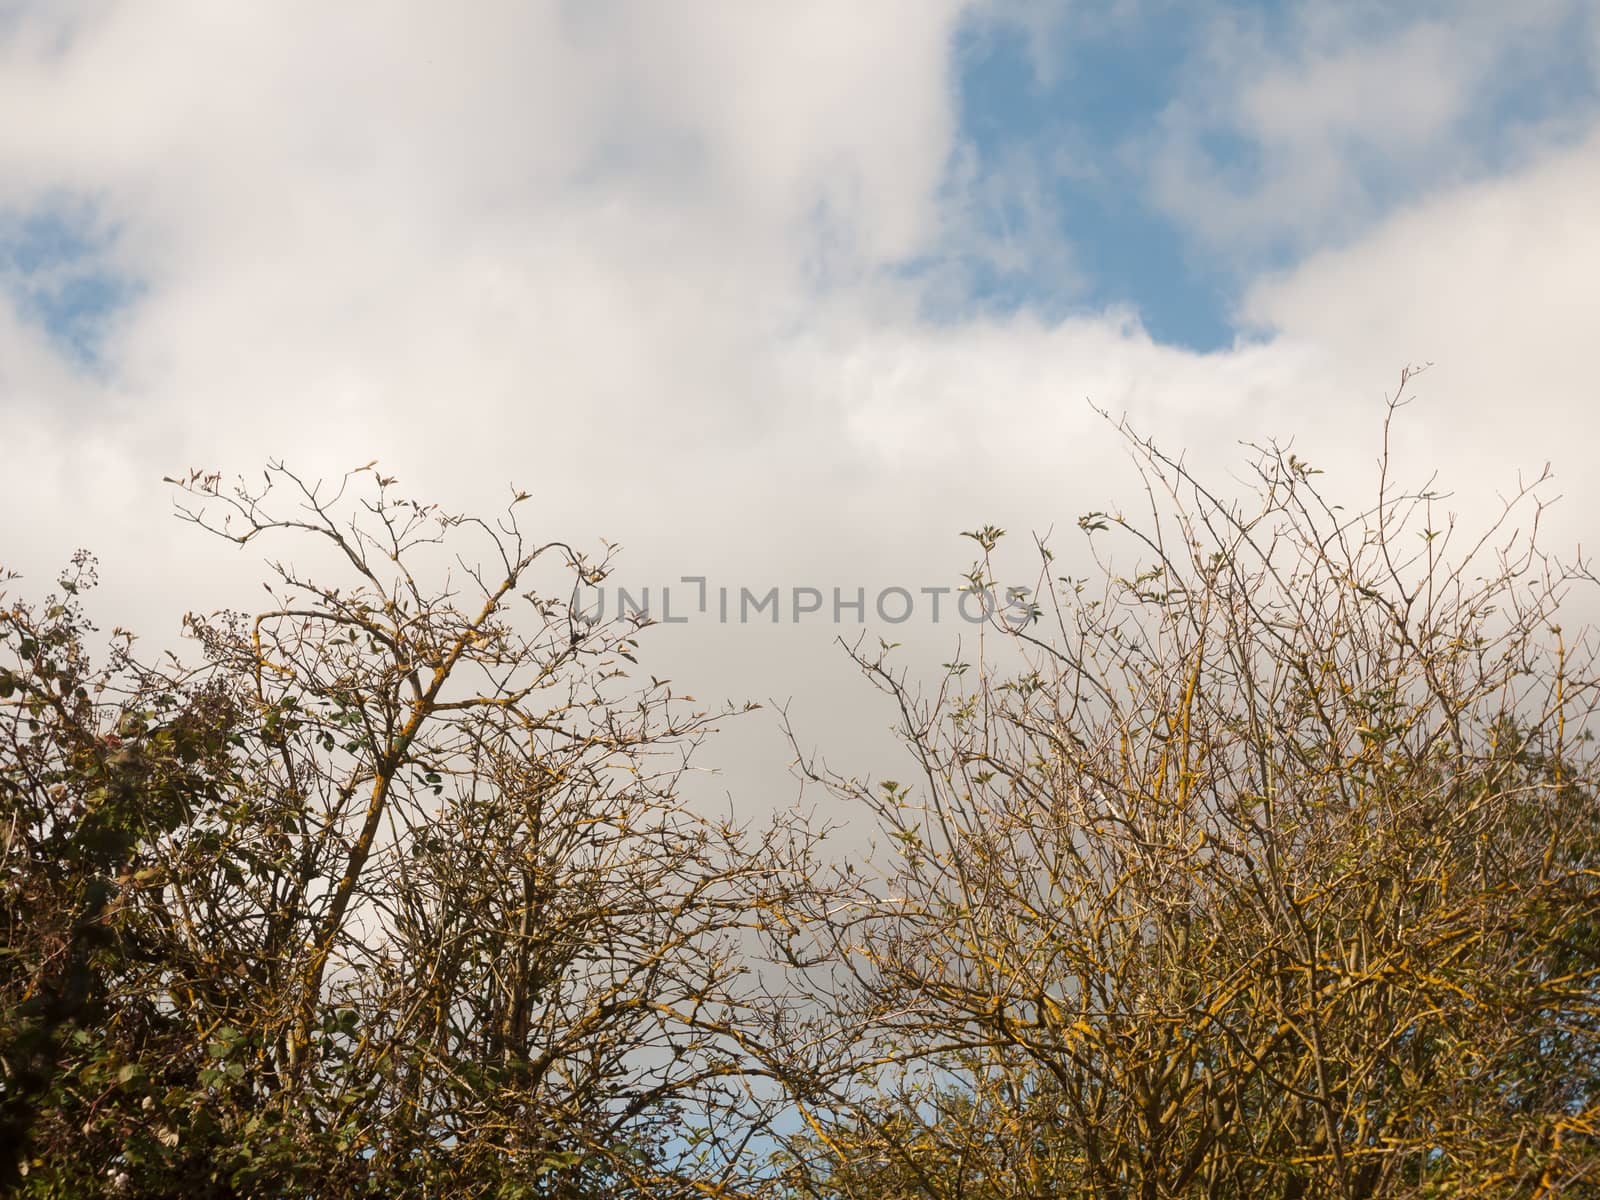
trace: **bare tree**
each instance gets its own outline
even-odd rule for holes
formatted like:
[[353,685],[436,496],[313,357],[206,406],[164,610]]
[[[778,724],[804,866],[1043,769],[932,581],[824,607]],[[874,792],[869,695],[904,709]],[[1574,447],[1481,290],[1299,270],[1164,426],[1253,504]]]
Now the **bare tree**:
[[[1257,451],[1252,503],[1225,500],[1177,460],[1123,429],[1148,486],[1149,514],[1092,513],[1080,522],[1100,563],[1099,581],[1062,577],[1046,544],[1034,623],[1017,632],[995,623],[999,643],[973,671],[956,664],[933,696],[919,695],[886,656],[856,653],[862,668],[892,699],[921,776],[872,788],[803,764],[809,775],[877,815],[889,851],[848,912],[816,913],[794,955],[831,959],[849,980],[826,1001],[858,1064],[816,1087],[792,1166],[802,1194],[859,1197],[1557,1195],[1600,1178],[1600,893],[1600,814],[1596,801],[1594,641],[1558,623],[1570,586],[1593,579],[1538,550],[1538,482],[1518,490],[1498,523],[1469,543],[1442,513],[1441,496],[1394,486],[1385,449],[1379,498],[1360,512],[1324,500],[1310,465],[1276,446]],[[987,586],[1000,530],[986,529],[973,583]]]

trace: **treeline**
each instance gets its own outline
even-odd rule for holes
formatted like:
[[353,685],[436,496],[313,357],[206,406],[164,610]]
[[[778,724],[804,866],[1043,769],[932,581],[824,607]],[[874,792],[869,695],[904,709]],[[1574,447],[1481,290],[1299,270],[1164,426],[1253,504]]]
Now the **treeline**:
[[[370,468],[322,489],[275,465],[254,489],[200,473],[181,481],[187,521],[278,556],[266,610],[187,618],[198,662],[143,661],[130,634],[98,635],[80,605],[94,564],[80,555],[48,599],[0,596],[0,1178],[25,1196],[817,1197],[822,1198],[1555,1196],[1600,1186],[1600,848],[1592,636],[1560,625],[1559,605],[1593,577],[1538,549],[1533,491],[1514,497],[1499,525],[1465,540],[1434,496],[1384,484],[1367,510],[1336,508],[1294,454],[1260,451],[1249,505],[1222,498],[1154,446],[1127,435],[1147,482],[1148,512],[1084,517],[1097,572],[1064,577],[1043,543],[1031,622],[997,621],[987,660],[950,664],[934,689],[915,690],[885,651],[856,659],[897,710],[916,778],[867,784],[797,760],[797,770],[876,831],[872,862],[837,862],[821,824],[797,812],[755,827],[706,816],[678,794],[690,754],[724,712],[700,706],[636,664],[640,620],[590,623],[572,605],[608,564],[525,536],[516,513],[478,521],[410,501]],[[1000,530],[981,529],[971,586],[987,587]],[[294,555],[337,564],[327,574],[297,568]]]

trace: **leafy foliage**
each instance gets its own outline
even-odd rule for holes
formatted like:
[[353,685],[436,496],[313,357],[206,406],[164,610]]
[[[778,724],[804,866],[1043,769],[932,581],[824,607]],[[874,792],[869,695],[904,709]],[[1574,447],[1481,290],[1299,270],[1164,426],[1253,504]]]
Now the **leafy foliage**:
[[140,665],[120,632],[105,667],[92,666],[78,594],[92,581],[86,558],[41,612],[15,602],[0,618],[0,638],[13,657],[0,676],[0,787],[5,825],[4,1116],[13,1182],[32,1195],[224,1195],[425,1191],[433,1195],[677,1194],[744,1169],[736,1148],[767,1120],[746,1082],[752,1060],[739,1041],[752,997],[739,944],[810,835],[782,824],[757,835],[688,811],[675,792],[690,751],[714,718],[660,680],[636,690],[622,673],[640,623],[589,624],[532,585],[570,588],[605,572],[563,546],[528,544],[510,514],[493,526],[392,497],[389,481],[363,471],[330,496],[275,467],[260,490],[224,490],[214,475],[188,478],[189,519],[242,544],[289,534],[331,553],[346,582],[327,584],[283,561],[268,611],[188,619],[206,659],[198,668]]

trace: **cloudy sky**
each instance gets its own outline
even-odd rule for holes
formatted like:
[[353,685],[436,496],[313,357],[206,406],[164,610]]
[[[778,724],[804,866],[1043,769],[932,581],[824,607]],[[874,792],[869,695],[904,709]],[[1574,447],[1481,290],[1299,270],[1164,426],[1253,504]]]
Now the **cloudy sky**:
[[[534,493],[539,534],[624,544],[623,578],[655,589],[692,574],[729,587],[920,588],[954,583],[970,556],[958,532],[985,522],[1040,531],[1129,496],[1130,469],[1090,401],[1223,472],[1242,460],[1239,441],[1283,437],[1358,492],[1370,478],[1384,399],[1406,363],[1432,362],[1399,437],[1411,475],[1438,471],[1467,514],[1551,459],[1564,494],[1551,535],[1576,543],[1600,492],[1589,478],[1600,442],[1594,345],[1600,308],[1600,9],[1592,0],[1183,4],[1161,0],[879,0],[799,4],[738,0],[259,4],[0,0],[0,560],[42,587],[75,546],[97,550],[105,582],[96,613],[162,633],[187,609],[226,602],[259,567],[173,522],[163,477],[193,464],[242,473],[277,455],[315,476],[378,459],[414,492],[468,510],[498,504],[511,482]],[[847,619],[657,628],[647,661],[700,694],[792,700],[806,736],[845,754],[889,718],[853,680],[830,640],[863,629]],[[712,751],[738,804],[783,791],[782,747],[767,721]],[[921,610],[911,641],[936,662],[965,628]]]

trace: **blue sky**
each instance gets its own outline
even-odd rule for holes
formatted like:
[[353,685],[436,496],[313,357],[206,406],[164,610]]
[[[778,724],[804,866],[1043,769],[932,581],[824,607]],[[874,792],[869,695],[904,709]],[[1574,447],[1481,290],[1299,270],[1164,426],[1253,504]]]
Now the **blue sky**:
[[[1242,333],[1238,304],[1252,279],[1358,233],[1439,185],[1510,170],[1542,141],[1571,137],[1597,102],[1592,12],[1584,4],[1544,5],[1545,16],[1506,31],[1476,5],[1131,4],[981,6],[960,12],[948,27],[946,72],[956,127],[937,191],[947,211],[945,233],[893,265],[898,276],[921,288],[923,313],[935,322],[1024,309],[1050,319],[1115,310],[1130,311],[1159,343],[1202,352],[1226,349]],[[1259,190],[1277,149],[1232,121],[1218,100],[1231,82],[1207,76],[1238,67],[1313,68],[1316,59],[1376,46],[1432,24],[1444,31],[1458,17],[1465,37],[1503,38],[1490,70],[1464,83],[1468,94],[1437,135],[1456,146],[1413,162],[1363,143],[1362,130],[1347,130],[1343,167],[1359,200],[1350,219],[1320,239],[1266,222],[1260,239],[1208,239],[1156,182],[1152,160],[1169,153],[1173,124],[1191,116],[1188,151],[1226,195]],[[85,369],[98,368],[108,323],[142,294],[139,275],[118,265],[115,203],[89,189],[62,188],[0,204],[0,280],[22,316],[45,330],[58,350]],[[11,6],[11,36],[27,28],[30,5]],[[84,27],[69,21],[58,31],[69,47]]]
[[[1186,242],[1181,229],[1141,194],[1136,145],[1173,99],[1196,23],[1192,10],[1179,10],[1160,21],[1089,30],[1082,39],[1052,38],[1045,64],[1025,27],[974,23],[960,33],[954,55],[960,99],[960,129],[982,171],[1020,160],[1039,172],[1050,226],[1069,247],[1076,278],[1064,281],[1050,268],[980,271],[977,300],[1009,307],[1027,305],[1058,313],[1129,305],[1158,340],[1200,350],[1216,349],[1232,342],[1231,306],[1238,275]],[[984,231],[1002,239],[1028,218],[1018,203],[1002,200],[984,214]],[[1247,158],[1248,146],[1230,146],[1234,159]]]
[[[961,166],[1000,186],[972,207],[961,241],[976,231],[998,243],[1021,242],[1041,224],[1071,252],[1071,271],[1064,277],[1054,261],[996,264],[971,255],[958,296],[931,289],[930,313],[1028,307],[1055,315],[1120,306],[1132,308],[1157,340],[1197,350],[1220,349],[1233,341],[1232,307],[1241,279],[1237,267],[1186,240],[1182,227],[1142,195],[1137,145],[1176,97],[1198,23],[1194,10],[1179,9],[1156,21],[1090,27],[1083,39],[1051,38],[1048,63],[1024,26],[970,19],[954,32],[950,63],[958,105]],[[61,350],[86,366],[96,364],[106,320],[137,297],[137,283],[108,264],[114,234],[102,228],[93,201],[65,194],[43,200],[38,207],[9,212],[0,228],[0,274],[23,314],[44,327]],[[1248,171],[1252,147],[1238,139],[1212,146],[1227,171]],[[1003,176],[1025,164],[1033,198],[1006,190]],[[913,280],[928,265],[926,258],[909,261],[902,269]],[[958,180],[944,183],[952,202],[963,200]],[[1028,211],[1030,199],[1044,211]]]
[[[1122,305],[1133,308],[1156,339],[1197,350],[1219,349],[1234,340],[1230,311],[1240,279],[1226,261],[1187,242],[1180,227],[1141,195],[1136,145],[1175,96],[1198,21],[1187,8],[1152,21],[1091,28],[1081,41],[1053,38],[1045,64],[1026,27],[987,20],[969,19],[955,31],[951,53],[963,165],[968,155],[981,184],[1026,163],[1046,210],[1029,213],[1027,198],[999,190],[976,205],[962,239],[976,230],[1000,243],[1027,235],[1029,222],[1042,223],[1071,250],[1072,271],[1066,279],[1047,262],[998,265],[972,257],[960,296],[934,291],[929,311],[1028,307],[1056,315]],[[68,195],[49,198],[35,209],[9,213],[0,230],[0,276],[25,315],[43,326],[63,352],[86,365],[96,364],[106,320],[137,296],[137,283],[107,264],[114,235],[101,227],[92,201]],[[1232,170],[1249,161],[1249,146],[1236,142],[1219,155]],[[903,270],[914,279],[926,260],[912,260]],[[959,184],[946,182],[954,202]]]
[[59,199],[0,220],[0,277],[21,315],[46,331],[53,344],[66,357],[87,370],[97,365],[106,323],[137,298],[137,282],[120,274],[111,266],[114,234],[97,228],[92,208],[82,203]]
[[[1206,96],[1209,44],[1232,37],[1291,63],[1316,57],[1306,44],[1306,6],[1251,3],[1207,6],[1153,5],[1139,15],[1069,20],[1043,35],[1023,24],[971,21],[958,35],[954,57],[960,100],[961,135],[983,170],[1003,174],[1008,164],[1027,163],[1042,181],[1047,222],[1066,244],[1079,277],[1065,284],[1051,269],[979,270],[975,300],[1005,306],[1032,306],[1055,314],[1128,305],[1158,341],[1201,351],[1225,349],[1241,331],[1234,310],[1254,274],[1287,268],[1312,246],[1295,236],[1280,236],[1249,247],[1208,245],[1150,188],[1149,163],[1174,112]],[[1501,49],[1493,76],[1478,81],[1449,125],[1472,147],[1422,168],[1364,148],[1358,131],[1349,141],[1349,170],[1357,177],[1364,211],[1338,234],[1345,239],[1441,184],[1513,169],[1541,135],[1561,137],[1563,122],[1596,108],[1592,14],[1575,5]],[[1248,193],[1267,169],[1262,141],[1218,119],[1196,130],[1195,151],[1229,188]],[[1333,41],[1400,37],[1423,16],[1449,23],[1452,6],[1393,6],[1365,8],[1366,21]],[[985,232],[1004,238],[1018,225],[1019,205],[1002,200],[983,213]]]

